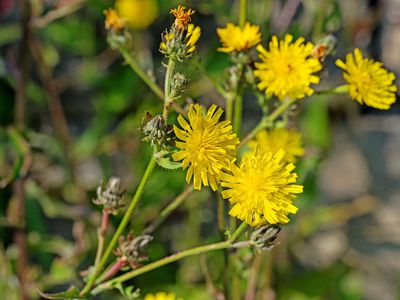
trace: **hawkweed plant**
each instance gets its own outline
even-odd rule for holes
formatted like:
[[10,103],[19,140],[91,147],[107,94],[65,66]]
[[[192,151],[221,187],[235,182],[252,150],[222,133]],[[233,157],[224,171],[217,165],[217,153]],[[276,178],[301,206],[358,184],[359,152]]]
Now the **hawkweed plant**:
[[[246,0],[240,1],[239,23],[230,22],[217,29],[216,34],[220,41],[219,51],[228,56],[230,63],[224,80],[211,80],[226,102],[222,108],[213,103],[209,108],[197,103],[184,103],[182,96],[189,78],[176,70],[176,66],[190,64],[197,52],[202,29],[195,23],[196,13],[193,9],[180,6],[170,11],[173,19],[171,27],[162,32],[159,50],[164,56],[165,78],[162,87],[140,68],[130,28],[145,28],[156,19],[159,11],[156,2],[117,0],[116,7],[105,10],[105,24],[109,46],[121,54],[125,61],[162,102],[157,116],[144,112],[142,129],[144,147],[152,147],[152,155],[131,200],[127,199],[119,178],[113,177],[99,186],[94,203],[102,207],[102,221],[99,225],[97,253],[91,266],[82,273],[82,285],[57,294],[41,294],[47,299],[86,299],[111,289],[118,289],[128,298],[141,298],[148,300],[183,300],[177,295],[160,291],[145,295],[140,295],[140,287],[129,286],[127,281],[179,260],[213,251],[224,251],[226,258],[224,266],[227,282],[214,293],[216,299],[243,299],[244,295],[235,294],[238,270],[232,267],[238,258],[235,254],[238,248],[246,248],[256,253],[271,250],[279,233],[298,211],[297,196],[304,191],[295,166],[305,153],[302,138],[293,115],[301,113],[301,102],[318,93],[347,94],[360,104],[383,110],[389,109],[396,99],[395,75],[383,68],[382,63],[365,58],[358,48],[335,64],[342,70],[345,84],[326,90],[318,89],[326,57],[334,53],[334,40],[330,35],[315,44],[303,37],[294,38],[290,33],[282,37],[272,36],[269,42],[262,38],[259,26],[246,21]],[[207,188],[217,195],[218,202],[216,214],[222,239],[215,243],[199,245],[151,262],[147,254],[153,240],[152,232],[191,194]],[[186,173],[187,188],[171,202],[143,232],[128,232],[127,227],[155,168],[172,170],[183,169]],[[263,115],[257,125],[245,134],[242,127],[244,90],[255,95]],[[122,218],[114,232],[108,224],[115,214],[122,214]],[[145,15],[135,16],[129,11],[130,7],[144,5]],[[179,114],[175,123],[169,115],[173,109]],[[224,205],[231,205],[227,216]]]

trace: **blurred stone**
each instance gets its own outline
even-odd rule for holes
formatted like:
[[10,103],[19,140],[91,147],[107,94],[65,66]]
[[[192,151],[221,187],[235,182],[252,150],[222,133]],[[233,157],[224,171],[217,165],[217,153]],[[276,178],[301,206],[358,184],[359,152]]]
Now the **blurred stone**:
[[336,262],[344,253],[348,247],[347,238],[345,234],[342,231],[338,230],[336,231],[320,232],[304,244],[300,249],[296,249],[295,253],[299,256],[300,260],[306,265],[311,266],[317,269],[325,268],[330,266]]
[[400,57],[398,54],[398,50],[400,47],[400,0],[386,0],[384,7],[384,18],[382,18],[383,23],[382,38],[381,42],[382,54],[382,59],[386,67],[398,74],[400,73]]
[[95,159],[90,159],[79,163],[77,166],[77,173],[76,171],[77,180],[80,184],[80,186],[87,190],[88,190],[92,189],[98,185],[99,181],[102,177],[102,172],[99,164],[97,160]]
[[336,200],[342,200],[355,197],[359,195],[367,192],[369,184],[371,180],[367,163],[360,150],[353,144],[348,141],[346,137],[342,136],[337,138],[337,140],[329,157],[322,167],[319,180],[319,185],[324,194]]
[[384,149],[385,166],[387,171],[389,175],[395,178],[399,178],[400,180],[400,134],[399,137],[394,139],[390,139],[385,146]]

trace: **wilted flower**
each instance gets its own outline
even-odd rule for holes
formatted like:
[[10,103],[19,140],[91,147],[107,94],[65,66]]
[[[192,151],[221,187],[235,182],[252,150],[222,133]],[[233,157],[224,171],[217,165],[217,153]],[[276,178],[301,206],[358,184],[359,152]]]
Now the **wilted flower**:
[[122,207],[126,204],[123,198],[123,194],[125,193],[125,189],[123,189],[121,183],[121,179],[117,177],[111,177],[108,181],[105,187],[102,182],[97,189],[97,198],[92,201],[97,205],[101,205],[111,213],[116,213],[118,209]]
[[162,35],[162,41],[160,44],[160,52],[164,54],[167,57],[176,60],[182,61],[191,57],[193,53],[196,49],[196,44],[200,37],[201,33],[200,27],[195,25],[191,23],[191,15],[195,12],[190,9],[186,10],[184,6],[177,6],[179,7],[170,11],[176,17],[175,21],[170,30],[166,30]]
[[139,236],[135,238],[132,233],[129,233],[127,237],[121,236],[119,239],[119,245],[114,254],[124,261],[128,263],[132,269],[139,267],[141,262],[147,261],[147,255],[144,254],[145,249],[149,243],[153,240],[153,237],[149,235],[145,235]]
[[112,30],[119,31],[125,28],[126,24],[126,21],[119,15],[115,9],[111,8],[104,10],[104,15],[106,16],[105,23],[105,28],[109,30]]
[[180,5],[176,8],[171,10],[170,13],[174,15],[176,19],[175,20],[174,25],[178,30],[182,30],[186,29],[186,28],[191,21],[191,15],[192,15],[196,12],[190,8],[186,10],[187,9],[183,6]]

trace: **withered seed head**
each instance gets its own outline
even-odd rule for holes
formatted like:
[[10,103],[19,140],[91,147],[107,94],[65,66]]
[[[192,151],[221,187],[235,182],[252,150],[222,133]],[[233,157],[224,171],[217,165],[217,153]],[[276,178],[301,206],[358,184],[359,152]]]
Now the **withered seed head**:
[[148,258],[146,254],[144,253],[146,249],[145,249],[148,244],[152,241],[153,237],[149,235],[144,235],[134,238],[133,234],[129,233],[127,237],[121,236],[119,239],[119,245],[115,252],[116,256],[120,257],[122,259],[126,260],[132,269],[139,267],[141,262],[146,261]]
[[110,213],[116,213],[118,209],[124,206],[125,202],[123,198],[123,195],[125,192],[121,185],[121,179],[117,177],[111,177],[104,188],[103,182],[98,186],[97,191],[97,198],[92,201],[97,205],[102,205],[106,209],[108,209]]

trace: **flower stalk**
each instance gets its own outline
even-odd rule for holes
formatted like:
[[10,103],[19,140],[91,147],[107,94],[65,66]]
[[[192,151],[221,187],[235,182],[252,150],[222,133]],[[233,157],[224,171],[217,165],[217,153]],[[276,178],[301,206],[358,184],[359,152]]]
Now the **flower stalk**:
[[105,238],[105,237],[109,222],[109,210],[105,207],[102,211],[102,218],[101,225],[98,231],[98,246],[96,254],[95,263],[95,267],[99,264],[101,257],[103,253]]
[[91,294],[96,295],[106,290],[111,289],[118,283],[121,283],[143,274],[163,266],[174,262],[187,257],[201,254],[212,251],[230,248],[230,247],[235,246],[235,242],[240,236],[247,227],[247,223],[242,223],[229,239],[225,241],[211,244],[190,249],[186,250],[176,253],[154,262],[144,266],[140,268],[126,273],[102,284],[92,290]]
[[142,178],[136,191],[122,220],[112,238],[105,252],[100,261],[93,272],[89,277],[89,279],[87,283],[80,293],[82,295],[86,295],[90,291],[92,287],[95,282],[97,276],[101,270],[104,266],[112,252],[117,242],[119,237],[123,232],[127,225],[130,219],[134,209],[142,194],[145,186],[156,164],[156,160],[153,155],[148,165]]

